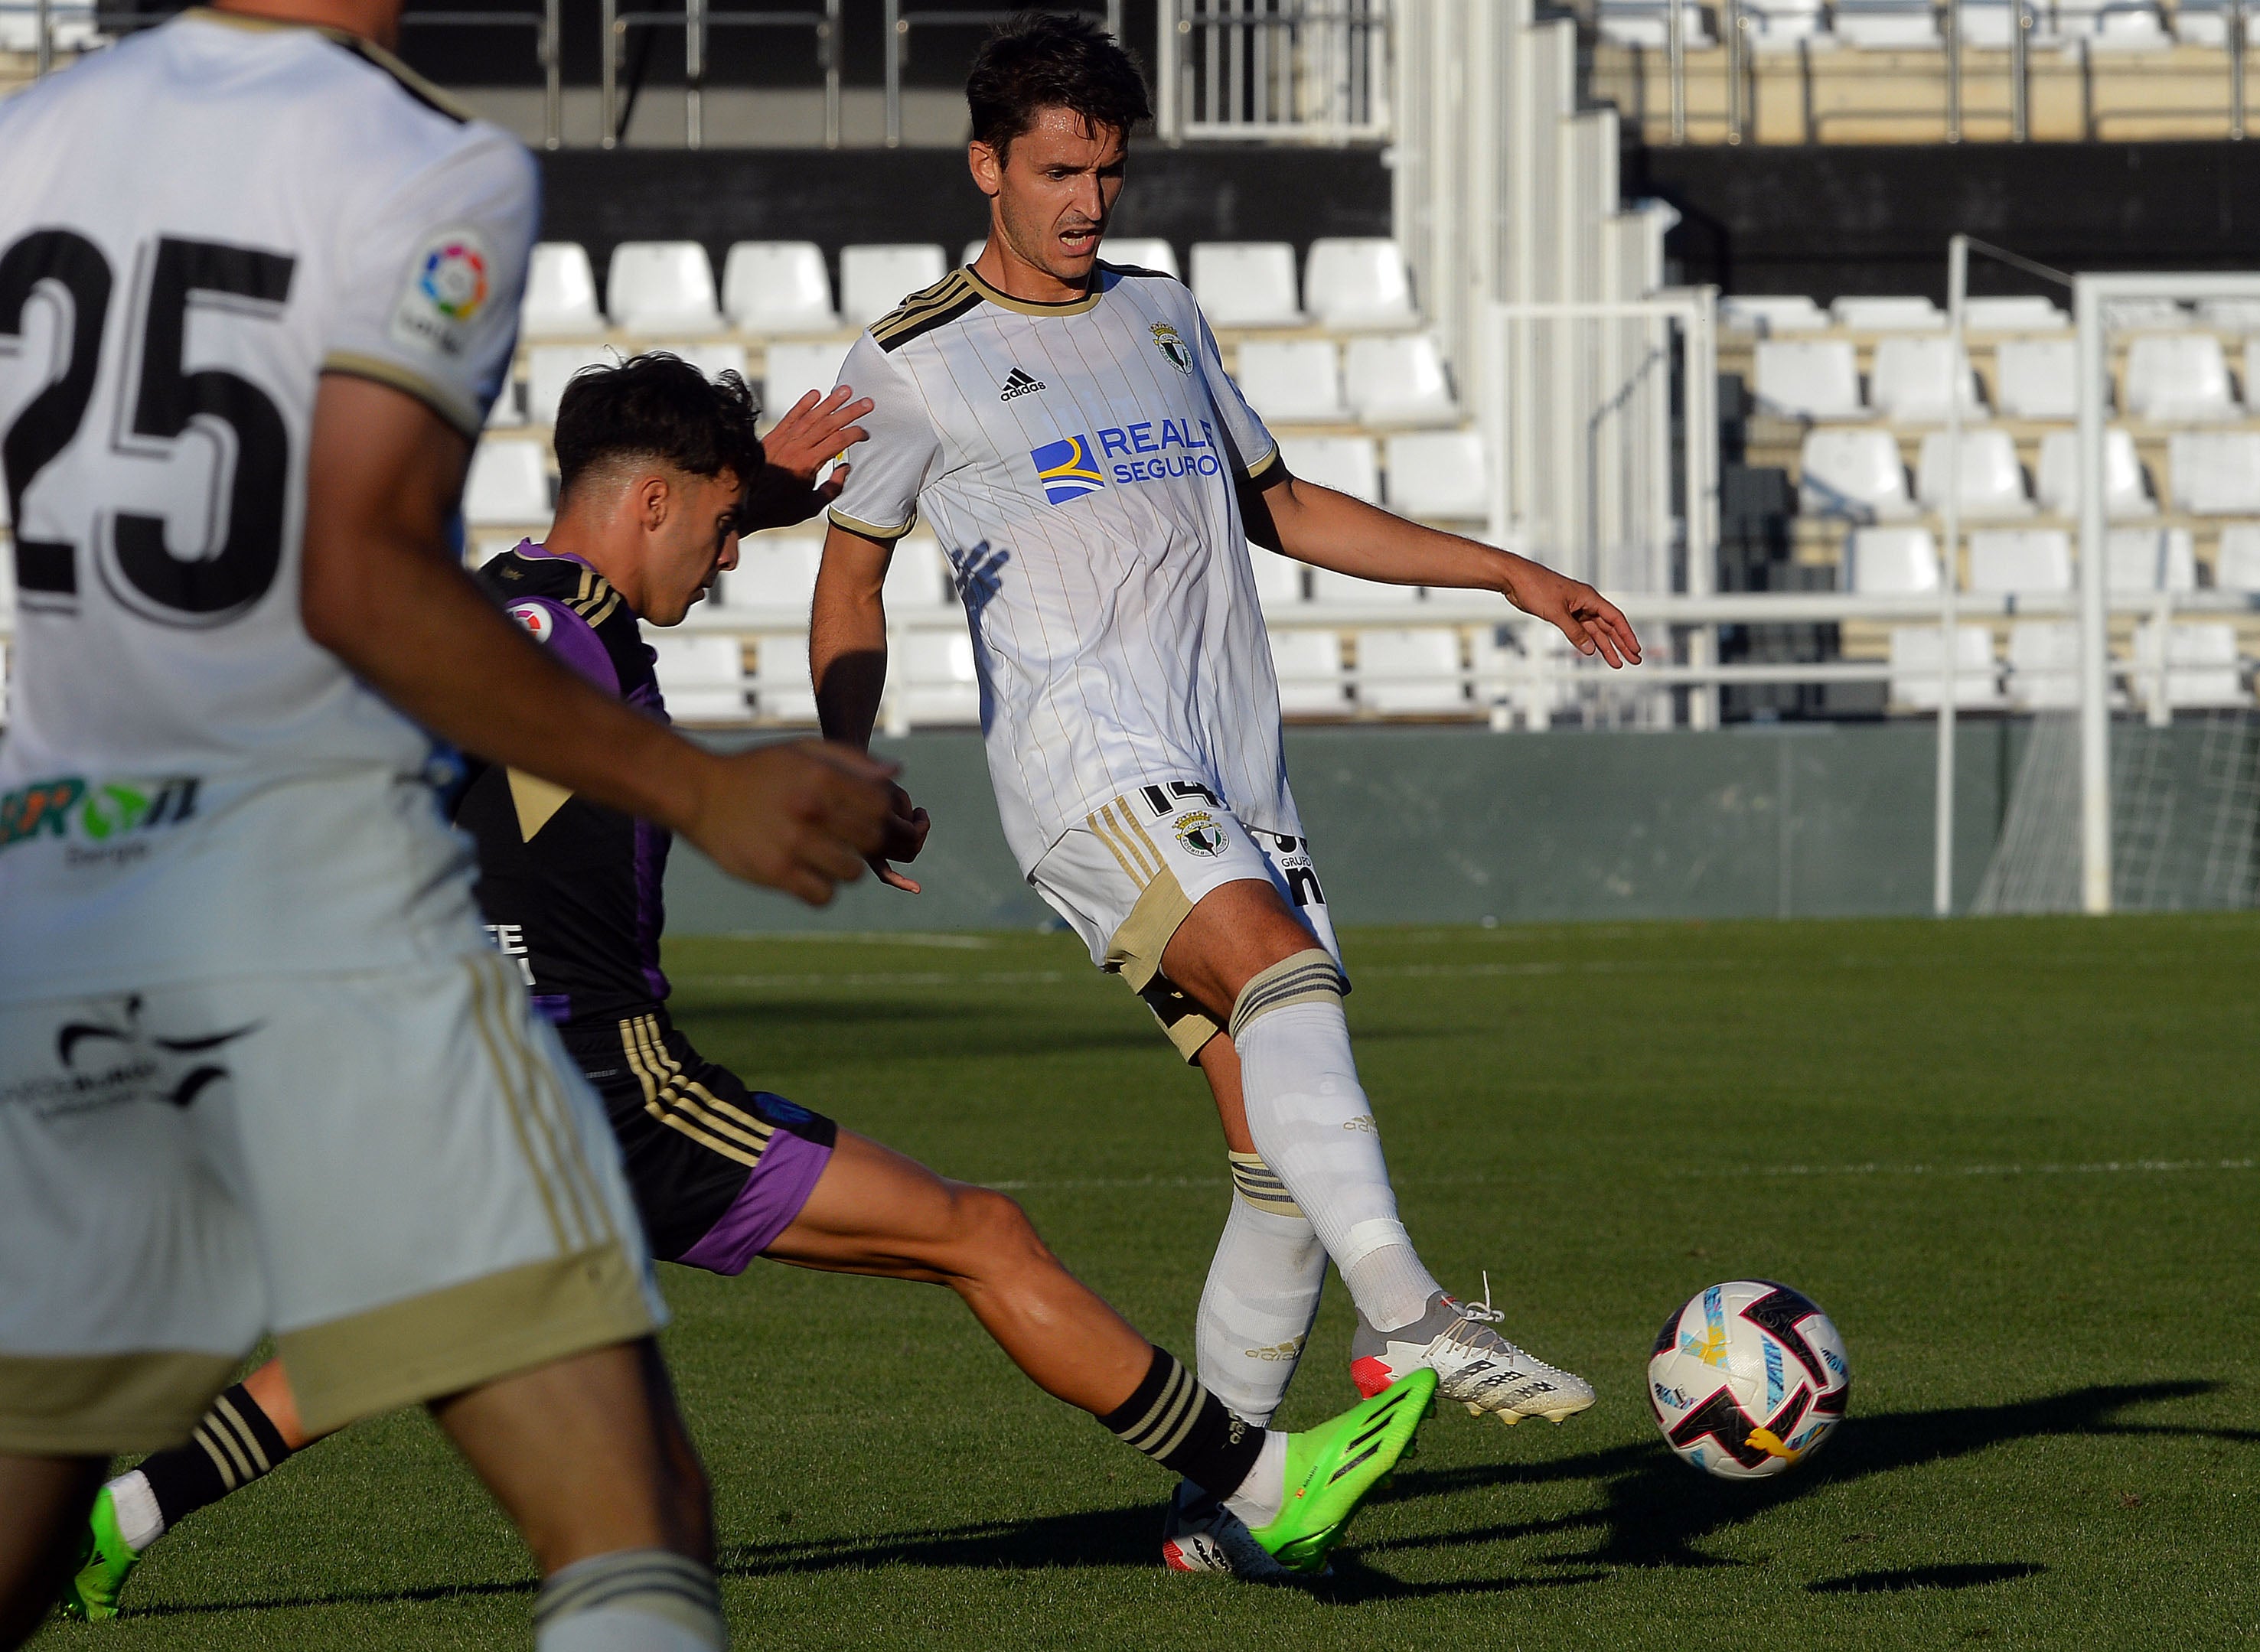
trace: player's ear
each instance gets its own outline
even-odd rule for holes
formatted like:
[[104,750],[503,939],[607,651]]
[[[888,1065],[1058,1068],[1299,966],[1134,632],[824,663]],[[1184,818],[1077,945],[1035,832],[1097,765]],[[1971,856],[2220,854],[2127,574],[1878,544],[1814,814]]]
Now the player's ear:
[[984,196],[993,198],[1001,192],[1004,161],[992,146],[976,139],[969,144],[969,167],[976,186]]
[[648,530],[655,530],[664,525],[677,502],[668,477],[662,473],[649,472],[640,478],[635,486],[635,501],[640,521]]

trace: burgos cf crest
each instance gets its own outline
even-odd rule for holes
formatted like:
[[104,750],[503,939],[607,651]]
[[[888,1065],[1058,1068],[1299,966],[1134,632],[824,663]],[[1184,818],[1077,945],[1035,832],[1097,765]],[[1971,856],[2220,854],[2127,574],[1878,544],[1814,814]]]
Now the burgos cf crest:
[[1193,370],[1193,357],[1179,333],[1171,325],[1155,324],[1149,330],[1159,352],[1179,373],[1190,376]]
[[1032,449],[1030,455],[1048,503],[1058,505],[1093,494],[1106,485],[1106,480],[1092,456],[1089,436],[1076,433]]
[[1204,811],[1193,811],[1179,817],[1172,822],[1172,829],[1178,841],[1187,851],[1206,858],[1215,858],[1223,853],[1227,841],[1225,831],[1212,815]]

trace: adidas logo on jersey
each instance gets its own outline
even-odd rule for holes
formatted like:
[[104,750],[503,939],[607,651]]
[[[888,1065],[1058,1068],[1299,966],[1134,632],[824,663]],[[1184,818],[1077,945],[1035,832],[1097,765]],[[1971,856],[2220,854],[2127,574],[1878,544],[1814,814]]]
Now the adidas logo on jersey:
[[1016,365],[1000,388],[999,402],[1008,402],[1018,397],[1044,390],[1049,388],[1046,383],[1037,379]]

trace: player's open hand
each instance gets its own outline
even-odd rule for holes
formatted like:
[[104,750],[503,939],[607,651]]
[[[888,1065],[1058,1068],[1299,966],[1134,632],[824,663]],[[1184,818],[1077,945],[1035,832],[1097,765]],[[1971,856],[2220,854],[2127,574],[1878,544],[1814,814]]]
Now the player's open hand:
[[886,838],[880,853],[868,862],[881,883],[913,894],[921,893],[921,885],[896,869],[890,862],[915,860],[930,832],[931,819],[926,810],[913,806],[907,792],[898,783],[891,787],[891,807],[885,826]]
[[821,398],[813,390],[805,394],[762,439],[763,469],[742,491],[738,516],[743,533],[797,525],[817,514],[837,497],[850,471],[847,464],[835,465],[819,483],[818,478],[827,464],[869,434],[854,422],[870,411],[875,404],[868,398],[855,398],[851,388],[840,385]]
[[1636,633],[1622,612],[1591,585],[1568,577],[1527,558],[1512,556],[1513,571],[1505,595],[1520,611],[1555,624],[1584,655],[1599,654],[1613,669],[1641,662],[1641,650]]
[[839,884],[854,880],[890,840],[888,824],[896,805],[891,768],[840,744],[802,740],[721,757],[684,833],[725,870],[740,878],[787,892],[814,906],[827,905]]

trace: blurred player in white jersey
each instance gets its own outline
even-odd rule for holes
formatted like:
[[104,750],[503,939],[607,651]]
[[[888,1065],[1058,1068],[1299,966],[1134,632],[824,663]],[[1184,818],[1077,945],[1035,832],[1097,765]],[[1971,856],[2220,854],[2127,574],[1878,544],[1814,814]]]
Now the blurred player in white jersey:
[[[401,0],[243,0],[179,18],[0,104],[0,453],[14,528],[19,613],[12,723],[0,753],[0,1647],[18,1643],[55,1597],[108,1456],[182,1442],[241,1358],[271,1331],[311,1427],[426,1401],[526,1535],[545,1577],[535,1628],[543,1652],[695,1652],[724,1645],[703,1478],[650,1339],[663,1313],[603,1112],[479,926],[468,842],[443,824],[439,794],[458,765],[445,740],[687,833],[728,869],[819,902],[888,842],[884,773],[859,754],[807,744],[729,760],[706,755],[551,661],[482,597],[447,549],[467,454],[508,365],[538,202],[531,158],[501,131],[472,120],[385,55]],[[735,480],[720,478],[719,516],[690,532],[734,532]]]
[[[1034,14],[993,35],[969,81],[975,182],[991,201],[991,232],[979,261],[910,299],[855,342],[840,379],[874,403],[853,476],[833,510],[812,627],[812,664],[826,733],[866,743],[885,683],[886,641],[881,590],[893,545],[922,514],[951,558],[975,642],[990,764],[1007,839],[1031,883],[1086,941],[1095,963],[1124,975],[1216,1092],[1236,1192],[1204,1297],[1198,1333],[1201,1378],[1242,1416],[1268,1421],[1296,1364],[1331,1255],[1359,1310],[1352,1374],[1368,1394],[1422,1365],[1472,1411],[1563,1420],[1592,1402],[1584,1381],[1528,1356],[1491,1328],[1498,1313],[1447,1296],[1422,1263],[1399,1219],[1374,1118],[1357,1078],[1341,1005],[1348,984],[1284,769],[1277,693],[1245,541],[1370,580],[1496,591],[1614,665],[1639,659],[1637,639],[1617,609],[1591,588],[1513,554],[1412,524],[1289,475],[1269,433],[1224,372],[1212,336],[1187,290],[1168,275],[1098,262],[1099,244],[1123,180],[1129,129],[1150,112],[1135,62],[1087,19]],[[1231,1517],[1181,1489],[1163,1554],[1177,1566],[1225,1551],[1180,1541]],[[926,823],[898,796],[902,830],[920,834]]]

